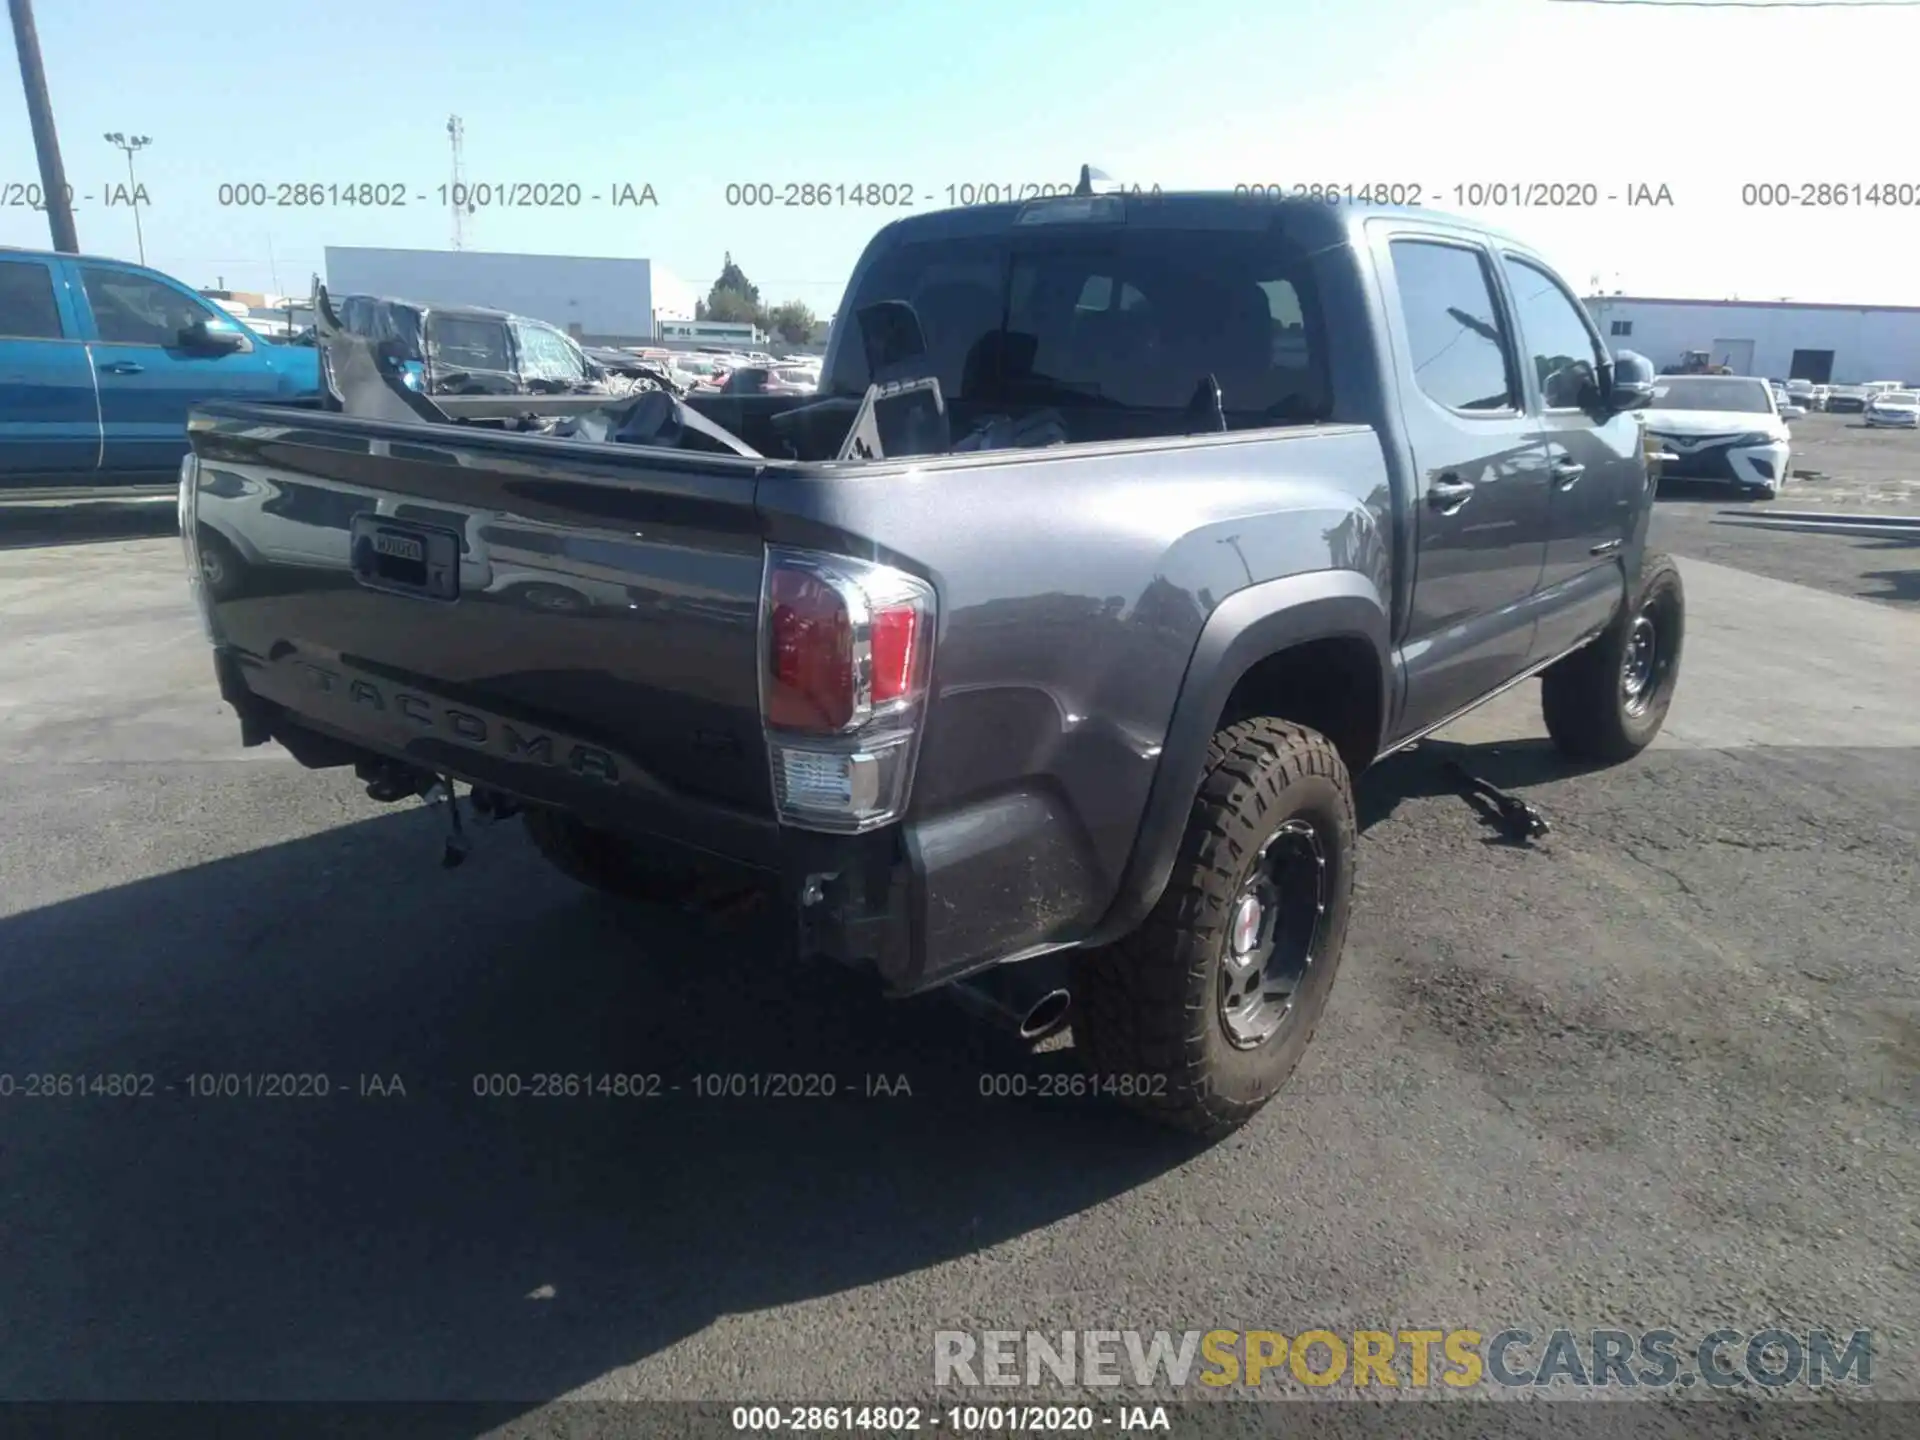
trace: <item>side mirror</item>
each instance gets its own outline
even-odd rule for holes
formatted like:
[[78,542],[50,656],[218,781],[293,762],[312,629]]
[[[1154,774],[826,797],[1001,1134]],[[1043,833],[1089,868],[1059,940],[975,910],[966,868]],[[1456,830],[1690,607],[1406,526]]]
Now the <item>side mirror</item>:
[[180,348],[202,355],[222,355],[240,352],[249,348],[245,334],[232,324],[216,326],[201,318],[183,329],[179,336]]
[[1606,409],[1613,415],[1651,406],[1658,376],[1651,361],[1637,352],[1623,350],[1615,353],[1610,371],[1606,395]]

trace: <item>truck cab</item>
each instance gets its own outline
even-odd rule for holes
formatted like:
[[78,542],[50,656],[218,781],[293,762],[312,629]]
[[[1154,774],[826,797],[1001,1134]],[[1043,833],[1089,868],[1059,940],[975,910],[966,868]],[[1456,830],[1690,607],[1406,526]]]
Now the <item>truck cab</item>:
[[188,409],[203,400],[291,401],[319,395],[318,356],[313,350],[270,344],[240,320],[182,282],[149,268],[107,258],[18,250],[0,250],[0,488],[42,490],[50,487],[172,485],[187,448]]

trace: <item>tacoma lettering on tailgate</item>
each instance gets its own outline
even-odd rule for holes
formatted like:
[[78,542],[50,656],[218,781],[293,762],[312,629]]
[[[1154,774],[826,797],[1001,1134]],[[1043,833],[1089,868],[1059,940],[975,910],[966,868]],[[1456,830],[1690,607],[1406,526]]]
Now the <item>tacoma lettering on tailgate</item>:
[[348,705],[365,706],[377,712],[398,714],[440,737],[511,760],[546,766],[560,766],[583,778],[596,779],[610,785],[620,784],[621,768],[613,755],[604,749],[511,722],[468,706],[457,706],[357,674],[304,661],[294,661],[295,666],[310,678],[314,689]]

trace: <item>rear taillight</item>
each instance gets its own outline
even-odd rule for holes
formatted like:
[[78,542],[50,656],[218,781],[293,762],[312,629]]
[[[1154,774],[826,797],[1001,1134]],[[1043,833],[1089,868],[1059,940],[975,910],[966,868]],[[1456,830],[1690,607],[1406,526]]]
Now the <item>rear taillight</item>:
[[842,557],[772,549],[768,555],[763,595],[762,706],[779,809],[784,823],[845,833],[870,829],[897,819],[905,808],[930,675],[935,609],[934,592],[926,582],[893,568]]

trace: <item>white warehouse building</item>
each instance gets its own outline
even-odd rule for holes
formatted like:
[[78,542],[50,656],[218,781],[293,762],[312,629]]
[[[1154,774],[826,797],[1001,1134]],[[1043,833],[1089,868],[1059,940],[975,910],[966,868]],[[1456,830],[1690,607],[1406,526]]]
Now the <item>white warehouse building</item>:
[[586,343],[624,344],[654,341],[660,321],[692,319],[695,300],[694,288],[647,259],[524,254],[459,250],[425,250],[327,246],[325,251],[326,283],[331,294],[368,294],[443,306],[469,306],[502,310],[551,323]]
[[1687,351],[1708,351],[1714,364],[1726,364],[1737,374],[1838,384],[1860,384],[1877,379],[1920,383],[1920,307],[1849,305],[1790,302],[1687,300],[1610,295],[1590,297],[1585,303],[1610,348],[1637,351],[1660,368],[1679,363]]

